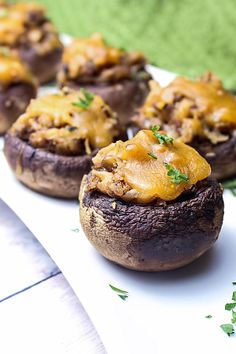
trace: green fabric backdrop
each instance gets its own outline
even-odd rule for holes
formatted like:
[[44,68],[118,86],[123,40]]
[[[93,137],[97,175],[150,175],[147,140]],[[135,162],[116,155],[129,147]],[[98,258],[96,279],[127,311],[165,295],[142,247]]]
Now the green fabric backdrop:
[[148,0],[144,1],[132,0],[37,0],[35,1],[44,4],[48,7],[49,14],[61,32],[67,33],[76,36],[87,36],[95,31],[103,33],[106,39],[115,45],[129,49],[139,49],[145,52],[150,61],[165,69],[189,76],[201,75],[206,70],[211,69],[222,78],[227,87],[236,89],[236,32],[235,28],[236,22],[236,0]]

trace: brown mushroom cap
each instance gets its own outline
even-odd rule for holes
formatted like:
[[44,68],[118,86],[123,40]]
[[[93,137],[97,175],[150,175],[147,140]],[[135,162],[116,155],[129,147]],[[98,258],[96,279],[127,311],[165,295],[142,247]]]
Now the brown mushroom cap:
[[223,219],[223,207],[222,188],[215,180],[209,179],[200,182],[191,191],[183,195],[174,201],[158,205],[145,204],[147,205],[135,204],[105,195],[97,191],[89,192],[86,189],[88,177],[84,177],[81,187],[80,196],[80,218],[83,229],[88,239],[104,257],[126,268],[142,271],[159,271],[173,269],[183,266],[195,260],[212,247],[219,235]]
[[193,142],[191,145],[208,161],[211,166],[212,170],[212,176],[215,178],[220,180],[236,176],[236,130],[234,130],[230,138],[225,142],[214,145],[208,141],[200,142],[202,143],[197,142]]
[[74,156],[65,156],[51,153],[43,149],[38,149],[33,147],[16,136],[8,132],[5,137],[4,153],[11,168],[18,180],[19,180],[28,187],[34,190],[44,194],[56,197],[71,198],[77,198],[79,192],[79,188],[83,175],[90,171],[92,162],[92,155]]
[[22,82],[22,83],[13,84],[7,87],[3,87],[0,91],[0,135],[4,134],[10,127],[14,122],[25,110],[31,99],[35,97],[37,90],[34,84]]
[[27,65],[38,80],[40,84],[44,84],[49,82],[55,79],[57,73],[61,62],[62,52],[62,48],[53,48],[49,51],[44,53],[39,53],[32,47],[19,47],[18,50],[19,55],[21,58]]

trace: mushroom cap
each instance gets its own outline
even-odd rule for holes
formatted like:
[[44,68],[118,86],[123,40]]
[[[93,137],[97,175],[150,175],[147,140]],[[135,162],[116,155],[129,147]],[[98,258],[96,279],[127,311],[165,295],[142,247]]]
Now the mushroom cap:
[[32,83],[21,82],[21,83],[14,84],[2,89],[0,92],[0,135],[5,133],[19,116],[23,113],[32,98],[36,97],[37,90],[36,86]]
[[214,145],[208,141],[202,142],[203,143],[195,142],[191,144],[208,162],[211,166],[212,170],[212,176],[215,178],[220,180],[236,176],[236,130],[234,130],[230,138],[225,142],[220,143]]
[[11,133],[6,133],[5,138],[4,153],[11,168],[17,179],[30,188],[36,191],[50,196],[66,198],[77,198],[79,191],[80,185],[83,175],[90,171],[92,162],[92,155],[72,156],[66,156],[55,154],[39,148],[35,148]]
[[222,225],[224,208],[222,194],[222,189],[219,183],[212,179],[207,179],[198,183],[191,192],[185,193],[174,201],[157,205],[151,204],[135,204],[111,197],[96,191],[88,192],[86,188],[88,176],[84,176],[80,192],[80,220],[86,236],[99,253],[108,259],[126,268],[142,271],[159,271],[179,268],[195,260],[211,248],[217,239]]

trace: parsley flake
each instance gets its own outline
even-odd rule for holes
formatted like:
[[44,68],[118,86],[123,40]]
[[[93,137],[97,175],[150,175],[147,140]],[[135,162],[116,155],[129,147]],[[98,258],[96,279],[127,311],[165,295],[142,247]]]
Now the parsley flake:
[[80,231],[79,228],[75,228],[70,230],[73,232],[78,233]]
[[233,324],[236,323],[236,312],[232,310],[232,317],[231,321]]
[[167,163],[164,162],[164,166],[165,166],[168,172],[167,173],[168,176],[171,177],[171,182],[176,184],[180,184],[180,183],[189,181],[189,178],[187,174],[182,173],[177,169],[174,168],[171,164]]
[[160,144],[165,145],[163,144],[173,143],[173,141],[174,139],[164,134],[161,134],[157,132],[160,130],[160,126],[156,125],[154,125],[151,129],[152,132],[154,136],[159,142]]
[[230,311],[236,307],[236,303],[226,303],[225,306],[225,310]]
[[121,299],[125,301],[128,298],[129,294],[127,291],[123,290],[113,286],[114,285],[109,284],[109,286]]
[[230,336],[234,334],[234,328],[232,324],[223,324],[219,327],[229,336]]
[[157,159],[157,157],[154,153],[150,152],[147,154],[154,159]]
[[1,9],[0,10],[0,18],[3,18],[8,16],[9,12],[7,8],[3,8]]
[[209,315],[205,316],[205,318],[210,319],[212,318],[212,315]]
[[232,284],[235,285],[236,285],[236,281],[233,281]]
[[235,290],[232,294],[232,300],[235,301],[236,301],[236,292]]
[[80,92],[83,94],[84,98],[79,97],[79,101],[77,102],[73,102],[72,104],[73,106],[81,108],[83,110],[88,110],[88,109],[93,101],[95,96],[94,94],[82,88],[81,87]]

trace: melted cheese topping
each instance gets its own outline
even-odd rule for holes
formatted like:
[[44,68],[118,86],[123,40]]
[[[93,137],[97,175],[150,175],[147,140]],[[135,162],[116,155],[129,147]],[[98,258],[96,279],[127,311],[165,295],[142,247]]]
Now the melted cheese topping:
[[0,49],[0,84],[5,85],[7,85],[13,83],[24,82],[28,82],[30,83],[35,84],[35,80],[32,75],[28,69],[20,60],[17,56],[10,53],[11,52],[4,53],[5,49],[7,51],[6,47],[2,49],[2,52],[0,47]]
[[92,150],[106,146],[111,143],[118,134],[116,117],[109,107],[104,102],[102,98],[98,96],[94,96],[93,100],[86,110],[73,104],[78,102],[85,97],[82,92],[71,92],[68,94],[61,93],[59,94],[49,95],[32,100],[25,113],[16,121],[11,130],[15,134],[21,137],[27,138],[32,146],[49,149],[53,148],[54,152],[67,155],[80,153],[81,147],[79,143],[81,141],[85,143],[85,150],[89,154]]
[[75,39],[70,45],[65,48],[63,57],[63,61],[68,67],[69,75],[72,79],[76,77],[83,73],[83,70],[86,64],[94,65],[96,68],[100,69],[104,67],[109,67],[121,64],[123,59],[126,58],[127,62],[129,61],[134,63],[145,59],[142,53],[138,52],[125,53],[123,50],[116,48],[111,47],[106,44],[104,40],[100,34],[94,34],[91,38],[85,39]]
[[14,45],[17,41],[20,36],[25,32],[25,25],[28,21],[30,11],[31,12],[36,12],[44,15],[44,9],[42,6],[31,3],[17,3],[19,4],[10,5],[6,7],[0,8],[0,43],[3,45]]
[[236,125],[236,98],[222,87],[221,85],[217,85],[210,82],[198,81],[194,81],[181,77],[177,77],[172,83],[165,88],[161,88],[155,85],[152,85],[152,91],[148,97],[142,111],[148,116],[152,116],[153,114],[151,107],[155,106],[161,110],[168,104],[172,104],[176,96],[186,98],[192,100],[196,105],[198,109],[204,116],[206,121],[212,125],[216,125],[222,123]]
[[[118,141],[99,151],[95,158],[93,159],[94,165],[90,181],[90,189],[95,189],[111,196],[119,197],[125,200],[141,203],[149,203],[157,199],[168,201],[174,200],[193,185],[209,176],[211,172],[211,168],[204,158],[199,155],[194,149],[180,142],[175,141],[171,144],[161,145],[150,130],[143,130],[138,132],[135,137],[125,142]],[[174,168],[187,175],[189,179],[178,184],[173,183],[171,177],[167,175],[168,172],[165,166],[165,162],[169,164]],[[149,154],[150,152],[157,157],[153,159]]]

